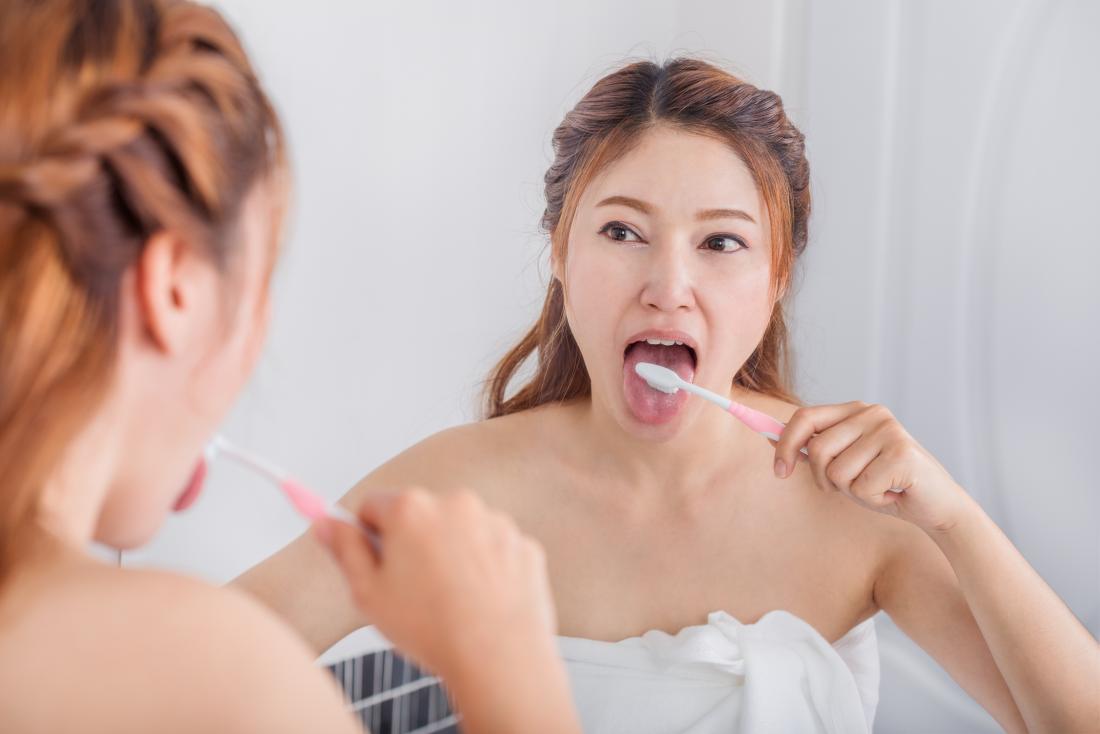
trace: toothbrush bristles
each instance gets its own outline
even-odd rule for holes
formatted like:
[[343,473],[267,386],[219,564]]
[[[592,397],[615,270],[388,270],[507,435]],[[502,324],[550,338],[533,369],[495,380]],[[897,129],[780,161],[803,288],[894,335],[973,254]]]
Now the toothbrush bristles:
[[635,371],[647,384],[651,389],[668,394],[676,394],[680,388],[677,383],[680,378],[672,370],[655,364],[642,362],[635,365]]

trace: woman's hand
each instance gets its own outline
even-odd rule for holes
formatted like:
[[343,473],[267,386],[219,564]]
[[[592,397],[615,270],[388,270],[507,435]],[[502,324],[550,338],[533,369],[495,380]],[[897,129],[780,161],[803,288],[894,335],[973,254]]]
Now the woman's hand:
[[[949,530],[974,507],[973,502],[937,460],[909,435],[889,410],[882,406],[852,402],[843,404],[799,408],[791,418],[776,445],[775,472],[781,479],[790,476],[799,460],[807,463],[818,488],[827,491],[839,491],[866,508],[895,516],[913,523],[927,532]],[[803,446],[807,447],[809,460],[798,451]]]
[[509,517],[489,509],[470,491],[433,495],[417,488],[397,493],[369,497],[357,511],[361,521],[381,536],[381,552],[376,554],[361,531],[338,520],[325,520],[315,525],[315,534],[335,557],[345,575],[355,604],[402,653],[444,678],[463,715],[464,730],[472,732],[520,731],[570,732],[578,730],[564,670],[554,642],[556,620],[542,547],[521,533]]
[[541,547],[521,534],[510,518],[489,509],[472,492],[433,495],[415,488],[400,493],[369,497],[357,513],[364,524],[377,530],[382,539],[381,557],[375,555],[363,535],[346,523],[326,520],[317,531],[342,568],[357,607],[404,653],[442,675],[461,673],[466,660],[483,662],[498,650],[544,642],[552,637],[557,627]]

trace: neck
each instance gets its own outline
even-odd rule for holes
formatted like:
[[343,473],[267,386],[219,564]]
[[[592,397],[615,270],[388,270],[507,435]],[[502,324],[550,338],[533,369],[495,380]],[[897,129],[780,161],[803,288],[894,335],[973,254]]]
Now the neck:
[[595,465],[608,475],[640,494],[651,493],[676,499],[698,494],[713,486],[715,480],[729,474],[729,467],[740,465],[747,453],[760,449],[752,443],[754,436],[746,431],[734,418],[697,397],[691,397],[685,406],[684,422],[676,435],[662,441],[642,437],[623,430],[613,417],[609,409],[594,396],[585,406],[581,419],[586,429],[585,434]]
[[40,499],[38,522],[47,533],[65,545],[83,551],[94,538],[100,515],[111,481],[115,464],[114,442],[108,428],[109,421],[102,415],[95,418],[66,448],[58,465],[45,483]]

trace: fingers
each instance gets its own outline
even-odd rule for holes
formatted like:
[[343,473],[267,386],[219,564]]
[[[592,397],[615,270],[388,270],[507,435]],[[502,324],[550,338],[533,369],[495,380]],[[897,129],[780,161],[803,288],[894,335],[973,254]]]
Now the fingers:
[[[892,456],[890,451],[881,452],[850,484],[851,497],[873,509],[884,510],[893,514],[897,513],[898,503],[904,495],[903,492],[913,484],[911,478],[898,474],[906,464],[898,461],[897,457]],[[890,490],[901,490],[901,493]]]
[[791,475],[796,464],[801,448],[805,446],[812,451],[807,445],[816,433],[820,433],[867,408],[866,403],[852,402],[843,404],[808,407],[797,410],[786,425],[776,446],[775,472],[781,479]]
[[378,531],[383,536],[390,530],[416,524],[423,521],[425,515],[430,512],[432,499],[426,491],[416,488],[411,488],[403,491],[381,491],[370,494],[362,502],[357,511],[357,515],[363,524]]
[[831,480],[834,461],[847,451],[863,437],[865,426],[862,422],[855,420],[844,420],[826,429],[809,440],[808,447],[810,467],[819,488],[823,490],[840,490],[841,486]]
[[823,469],[825,479],[831,488],[851,496],[851,484],[881,452],[882,446],[873,432],[861,436],[836,456],[832,458]]
[[[808,452],[804,452],[800,449],[795,455],[796,461],[801,461],[803,462],[808,461]],[[778,441],[769,437],[764,438],[774,447],[778,447]],[[777,470],[777,475],[782,476],[782,474]]]
[[486,665],[486,659],[504,659],[500,652],[533,648],[550,649],[557,622],[542,547],[523,534],[512,517],[490,508],[472,491],[429,492],[419,489],[406,489],[397,493],[370,495],[356,511],[360,522],[378,532],[383,541],[383,554],[373,554],[364,533],[342,522],[318,522],[315,531],[333,555],[347,580],[354,605],[392,642],[407,655],[446,678],[461,677]]
[[[899,454],[911,444],[908,435],[885,406],[851,403],[800,409],[792,418],[776,446],[776,473],[780,476],[789,476],[800,445],[804,442],[808,448],[810,466],[815,482],[820,489],[838,491],[871,508],[896,514],[899,490],[904,491],[911,483],[911,479],[897,474],[912,463]],[[786,468],[786,474],[781,473],[780,468]]]
[[809,463],[815,482],[820,489],[838,491],[850,495],[852,483],[871,462],[889,446],[901,440],[904,432],[886,407],[879,405],[868,405],[859,401],[836,405],[828,405],[799,409],[792,417],[776,445],[775,473],[781,477],[790,476],[798,456],[798,449],[805,443],[809,456]]

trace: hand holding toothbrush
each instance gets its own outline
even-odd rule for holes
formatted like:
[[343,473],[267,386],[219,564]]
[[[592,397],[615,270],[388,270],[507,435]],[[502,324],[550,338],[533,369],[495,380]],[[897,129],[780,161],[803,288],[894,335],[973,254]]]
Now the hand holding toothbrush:
[[335,557],[349,582],[354,602],[402,652],[445,678],[469,732],[535,731],[550,734],[579,734],[580,728],[572,704],[567,679],[553,640],[556,620],[542,548],[521,533],[507,516],[488,510],[473,493],[463,492],[434,496],[417,489],[372,497],[354,514],[329,502],[270,462],[217,436],[208,444],[195,481],[201,485],[210,461],[222,455],[260,474],[277,486],[297,512],[314,522],[315,535]]
[[462,715],[464,732],[499,731],[579,732],[566,676],[553,639],[556,620],[542,548],[520,532],[510,517],[489,509],[471,492],[434,494],[418,489],[369,497],[358,510],[358,520],[382,538],[383,552],[377,553],[363,534],[347,523],[325,517],[315,525],[315,534],[336,559],[346,577],[355,605],[403,653],[444,679]]
[[775,474],[781,478],[791,477],[803,446],[808,452],[807,463],[819,490],[841,492],[865,508],[902,518],[928,532],[950,529],[973,507],[973,502],[938,461],[914,439],[885,406],[852,402],[799,408],[788,421],[775,445]]
[[866,508],[904,519],[929,532],[951,528],[975,504],[935,458],[915,441],[885,407],[858,402],[800,408],[786,425],[768,415],[684,380],[672,370],[650,363],[638,363],[634,370],[654,389],[669,393],[684,390],[715,404],[767,439],[775,446],[775,474],[781,478],[790,477],[798,463],[808,462],[816,485],[824,491],[839,491]]

